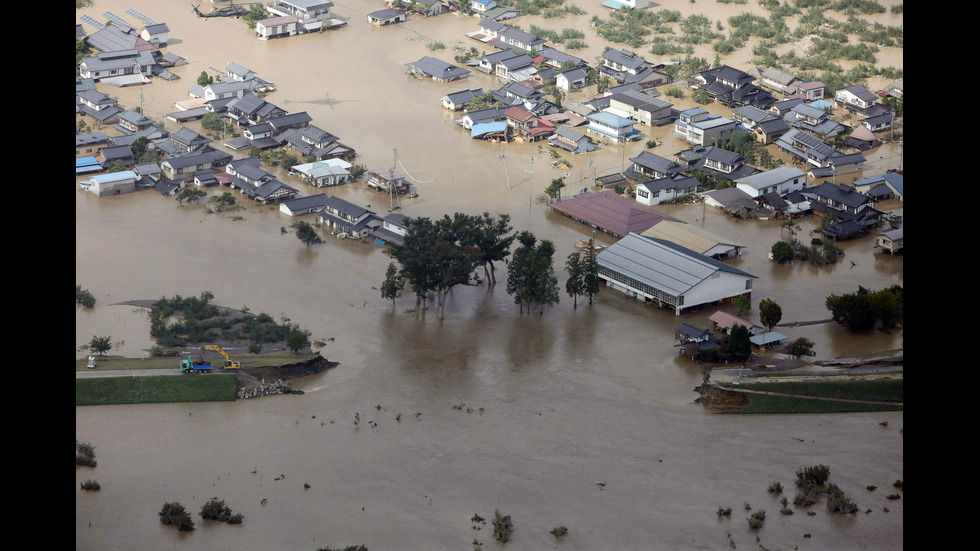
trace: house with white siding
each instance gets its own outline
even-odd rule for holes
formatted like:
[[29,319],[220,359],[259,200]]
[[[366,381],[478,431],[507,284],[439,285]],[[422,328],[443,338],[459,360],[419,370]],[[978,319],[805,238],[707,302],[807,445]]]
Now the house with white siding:
[[760,172],[735,180],[735,186],[754,198],[770,193],[775,193],[781,196],[794,191],[802,191],[806,186],[806,173],[798,168],[791,166],[782,166],[771,170]]

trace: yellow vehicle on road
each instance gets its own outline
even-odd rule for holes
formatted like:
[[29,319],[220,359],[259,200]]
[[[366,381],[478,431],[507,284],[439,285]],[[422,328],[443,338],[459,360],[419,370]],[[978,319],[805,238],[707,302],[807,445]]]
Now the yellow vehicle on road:
[[224,369],[240,369],[240,362],[236,360],[232,360],[227,353],[220,346],[216,345],[206,345],[204,349],[212,350],[216,351],[223,356],[225,360],[223,365]]

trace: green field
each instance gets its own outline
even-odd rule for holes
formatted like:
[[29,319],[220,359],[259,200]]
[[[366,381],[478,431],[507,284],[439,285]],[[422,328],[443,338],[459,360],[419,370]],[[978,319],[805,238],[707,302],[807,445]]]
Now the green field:
[[234,401],[236,397],[236,378],[235,374],[219,373],[210,374],[194,374],[175,376],[160,375],[156,376],[118,377],[107,377],[84,379],[76,379],[76,406],[87,405],[187,402]]
[[[890,379],[888,380],[785,382],[740,384],[739,389],[746,391],[757,391],[746,393],[748,406],[726,412],[746,414],[801,413],[831,413],[885,411],[903,411],[903,379]],[[779,393],[779,395],[761,393]]]

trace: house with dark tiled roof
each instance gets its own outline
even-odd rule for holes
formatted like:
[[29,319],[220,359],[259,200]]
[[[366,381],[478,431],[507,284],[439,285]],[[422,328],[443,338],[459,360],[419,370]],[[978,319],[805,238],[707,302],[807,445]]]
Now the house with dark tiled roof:
[[137,132],[153,125],[154,120],[132,109],[128,109],[119,114],[119,121],[117,126],[122,132],[129,133]]
[[865,87],[860,85],[853,85],[837,91],[834,97],[836,103],[851,112],[864,115],[868,113],[873,107],[879,103],[879,96]]
[[169,158],[161,161],[160,165],[165,177],[171,180],[182,180],[188,182],[192,181],[195,174],[201,171],[211,170],[228,163],[232,159],[232,155],[211,149],[205,149],[200,152]]
[[558,126],[553,135],[549,137],[549,145],[561,148],[574,154],[585,153],[597,150],[596,146],[588,136],[569,127],[564,126]]
[[618,83],[623,84],[637,83],[645,88],[652,87],[671,82],[670,78],[667,74],[655,69],[653,65],[632,51],[624,49],[617,50],[609,49],[602,53],[599,70]]
[[449,82],[468,77],[471,72],[467,69],[461,68],[429,56],[424,56],[418,60],[405,64],[408,73],[421,78],[430,78],[439,82]]
[[110,139],[107,135],[100,131],[95,131],[82,134],[76,134],[76,158],[87,157],[93,157],[98,154],[99,149],[110,144]]
[[802,190],[803,194],[813,198],[811,202],[811,208],[818,213],[832,215],[835,220],[831,223],[822,226],[821,231],[825,236],[835,239],[845,239],[866,234],[871,229],[879,226],[881,213],[874,208],[874,199],[862,193],[847,185],[824,182],[819,185]]
[[238,98],[228,103],[226,107],[227,115],[232,122],[240,125],[245,126],[262,122],[268,119],[279,117],[286,114],[285,110],[275,105],[260,98],[252,92],[248,91]]
[[636,156],[629,159],[632,163],[623,174],[634,181],[654,180],[671,177],[681,174],[685,169],[685,167],[675,162],[645,150]]
[[754,77],[746,72],[725,65],[694,75],[689,81],[690,85],[705,90],[710,97],[726,105],[734,107],[746,105],[750,105],[763,109],[767,109],[777,101],[774,96],[754,83]]
[[125,110],[118,106],[118,101],[94,89],[88,89],[76,95],[76,112],[90,117],[104,125],[117,123],[119,115]]
[[792,129],[775,141],[778,147],[817,169],[825,169],[821,170],[811,169],[811,173],[819,177],[836,174],[846,174],[860,169],[866,159],[860,154],[849,154],[841,153],[818,137],[800,129]]
[[380,226],[380,221],[374,212],[336,196],[332,196],[327,198],[323,207],[317,214],[324,224],[335,231],[358,237],[366,237],[372,229]]
[[831,118],[829,113],[823,109],[805,103],[801,103],[793,107],[784,117],[788,126],[801,129],[811,133],[821,135],[826,139],[835,137],[842,134],[849,129],[847,126]]
[[212,140],[202,135],[188,127],[181,127],[179,130],[171,134],[169,138],[174,147],[185,153],[192,153],[200,151],[209,146]]
[[749,176],[758,172],[758,169],[746,163],[746,159],[737,153],[713,146],[694,146],[696,147],[677,153],[678,159],[682,159],[688,163],[686,170],[707,174],[718,180],[727,180],[731,181]]
[[484,97],[487,93],[481,88],[457,91],[443,96],[441,100],[443,108],[454,111],[458,111],[466,109],[468,105],[476,99]]
[[279,211],[290,216],[299,216],[316,213],[323,209],[327,202],[328,196],[325,194],[318,194],[310,196],[298,197],[280,202],[279,207]]

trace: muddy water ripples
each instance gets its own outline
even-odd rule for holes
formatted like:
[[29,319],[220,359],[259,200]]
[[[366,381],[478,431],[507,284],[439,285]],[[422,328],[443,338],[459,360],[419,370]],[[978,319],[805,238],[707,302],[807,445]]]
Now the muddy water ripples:
[[[498,549],[489,524],[475,530],[472,515],[490,519],[497,508],[516,524],[508,549],[728,549],[730,538],[741,547],[800,549],[900,549],[903,537],[903,500],[887,500],[882,489],[903,476],[902,413],[741,417],[710,414],[692,403],[701,369],[674,352],[673,331],[682,322],[705,326],[712,309],[676,316],[603,288],[593,306],[567,298],[543,314],[522,315],[504,289],[505,265],[497,265],[500,285],[455,288],[442,322],[404,297],[393,307],[378,292],[389,259],[378,245],[333,239],[308,249],[283,228],[294,222],[273,207],[251,206],[233,215],[210,213],[149,191],[100,199],[76,190],[76,282],[98,298],[94,311],[76,310],[76,347],[96,335],[111,335],[125,355],[139,357],[150,345],[146,313],[120,302],[212,291],[216,304],[288,318],[328,343],[321,352],[340,366],[293,383],[306,393],[215,404],[172,404],[76,408],[76,439],[95,445],[98,467],[76,470],[76,480],[96,479],[103,490],[76,494],[76,550],[174,549],[307,550],[364,543],[371,551],[457,549]],[[170,51],[190,59],[177,81],[103,91],[161,121],[201,72],[237,62],[277,85],[267,99],[293,112],[308,111],[316,124],[355,148],[368,169],[389,168],[396,157],[419,191],[419,198],[401,198],[402,214],[435,217],[451,212],[510,214],[514,228],[554,242],[561,286],[564,259],[591,230],[549,211],[540,194],[557,172],[535,144],[496,144],[471,139],[440,106],[440,97],[463,88],[500,86],[491,77],[476,72],[469,80],[446,85],[407,76],[404,64],[429,54],[451,62],[452,50],[428,51],[429,40],[467,47],[480,19],[446,14],[379,29],[365,23],[365,14],[385,6],[368,0],[337,2],[334,12],[350,20],[347,29],[260,43],[240,20],[196,18],[186,2],[98,1],[83,12],[98,18],[107,10],[122,15],[130,6],[170,27]],[[845,260],[834,267],[774,266],[765,255],[780,233],[779,221],[740,221],[694,204],[657,209],[748,245],[745,255],[731,264],[756,276],[752,304],[770,297],[782,306],[785,321],[827,318],[822,299],[831,294],[903,283],[903,258],[874,254],[871,237],[844,242]],[[792,489],[795,469],[818,462],[832,467],[831,479],[859,502],[860,514],[839,517],[816,505],[814,514],[779,515],[778,498],[765,491],[775,479]],[[832,323],[784,328],[789,337],[807,336],[822,359],[903,347],[902,332],[851,336]],[[607,146],[588,157],[571,157],[569,190],[588,185],[590,159],[600,175],[616,171],[642,148],[642,142],[627,147]],[[180,501],[194,515],[198,530],[185,534],[160,524],[156,513],[169,501]],[[215,495],[246,518],[241,526],[203,521],[196,513]],[[356,184],[326,191],[385,214],[389,199]],[[606,16],[605,8],[589,5],[586,14],[560,22],[524,17],[518,24],[588,29],[590,15]],[[687,13],[698,7],[726,13],[760,8],[673,1],[661,5]],[[867,171],[878,174],[899,160],[900,150],[881,148]],[[749,530],[745,505],[769,511],[763,530]],[[658,128],[663,144],[654,151],[668,157],[686,147]],[[601,54],[601,41],[588,35],[586,60]],[[307,194],[319,192],[282,173],[279,177]],[[562,524],[570,530],[559,544],[548,531]],[[718,518],[718,506],[733,507],[732,518]],[[817,222],[802,220],[804,236]]]

